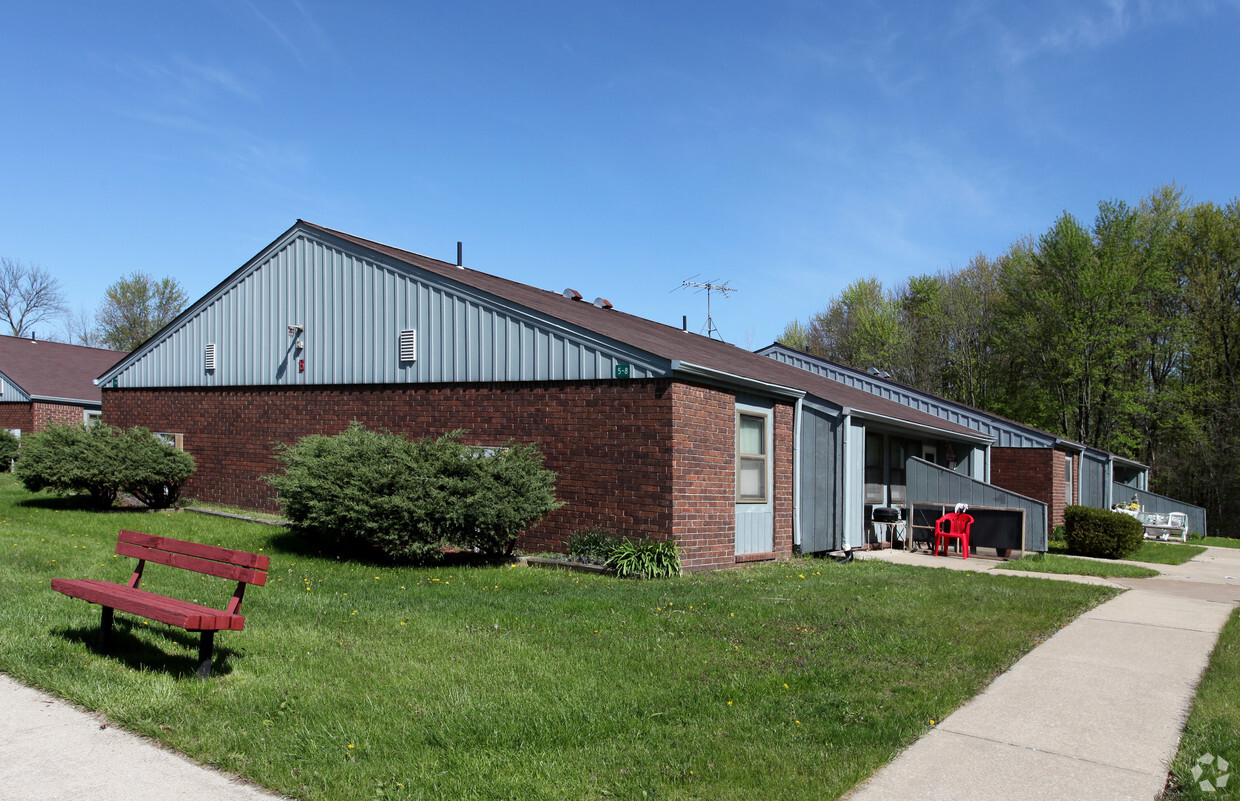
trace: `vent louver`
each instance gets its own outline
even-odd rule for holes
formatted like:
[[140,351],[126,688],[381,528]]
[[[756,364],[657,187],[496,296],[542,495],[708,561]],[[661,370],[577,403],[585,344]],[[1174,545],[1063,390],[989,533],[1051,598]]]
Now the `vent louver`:
[[204,369],[207,371],[214,371],[216,368],[216,346],[213,342],[205,345],[204,352]]
[[399,358],[402,363],[408,363],[416,361],[416,330],[409,329],[407,330],[402,330],[399,335]]

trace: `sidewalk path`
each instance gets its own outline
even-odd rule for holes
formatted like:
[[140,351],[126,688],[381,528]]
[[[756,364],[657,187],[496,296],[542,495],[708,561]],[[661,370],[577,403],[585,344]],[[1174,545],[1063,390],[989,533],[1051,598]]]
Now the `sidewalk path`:
[[54,697],[21,685],[7,675],[0,674],[0,798],[4,801],[271,801],[282,798],[196,763],[145,738],[109,724],[107,720]]
[[[845,797],[850,801],[1040,799],[1051,801],[1123,799],[1151,801],[1161,794],[1197,684],[1222,627],[1240,600],[1240,550],[1214,548],[1181,566],[1148,565],[1163,574],[1149,579],[1087,579],[1091,583],[1110,583],[1130,590],[1085,614],[1032,651],[986,689]],[[884,552],[868,558],[1044,578],[1066,577],[1003,570],[999,561]]]

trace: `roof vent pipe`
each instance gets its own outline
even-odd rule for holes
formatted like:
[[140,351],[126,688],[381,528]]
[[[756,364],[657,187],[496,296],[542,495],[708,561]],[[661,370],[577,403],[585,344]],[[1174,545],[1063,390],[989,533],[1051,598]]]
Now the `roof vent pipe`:
[[463,269],[463,245],[461,241],[457,241],[457,258],[456,267]]
[[682,315],[682,331],[687,332],[687,315]]

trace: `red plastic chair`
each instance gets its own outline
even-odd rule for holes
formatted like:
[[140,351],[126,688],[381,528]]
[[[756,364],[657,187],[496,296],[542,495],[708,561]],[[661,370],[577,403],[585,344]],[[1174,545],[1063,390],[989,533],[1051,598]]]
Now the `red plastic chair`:
[[943,546],[943,552],[946,556],[948,549],[948,544],[946,540],[954,538],[961,540],[962,558],[967,559],[969,555],[969,538],[970,528],[974,519],[970,514],[953,512],[945,514],[936,521],[935,530],[935,556],[939,555],[939,547],[941,542]]

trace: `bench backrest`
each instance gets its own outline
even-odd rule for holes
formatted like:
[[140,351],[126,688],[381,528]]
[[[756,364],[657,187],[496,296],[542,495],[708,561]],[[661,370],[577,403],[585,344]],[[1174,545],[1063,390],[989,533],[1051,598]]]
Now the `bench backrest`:
[[217,577],[261,586],[266,583],[269,556],[125,530],[120,530],[116,550],[117,554],[184,569]]

